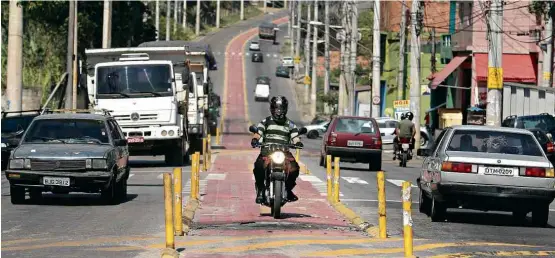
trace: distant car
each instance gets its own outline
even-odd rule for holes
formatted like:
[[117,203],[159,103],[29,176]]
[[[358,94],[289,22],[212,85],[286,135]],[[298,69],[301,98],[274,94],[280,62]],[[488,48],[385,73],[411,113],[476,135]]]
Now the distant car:
[[260,51],[260,47],[259,42],[253,41],[252,41],[249,46],[249,50],[254,51]]
[[276,77],[279,77],[290,78],[290,72],[288,68],[282,66],[278,66],[276,69]]
[[102,199],[111,204],[115,204],[126,199],[127,193],[127,182],[129,175],[128,159],[129,155],[127,141],[115,119],[107,115],[78,113],[74,114],[57,113],[37,116],[26,131],[19,146],[13,150],[9,160],[9,165],[5,173],[10,185],[10,195],[12,204],[22,204],[25,200],[26,188],[32,201],[39,201],[42,197],[42,192],[50,191],[54,193],[85,192],[101,192]]
[[[376,118],[376,120],[380,129],[381,135],[382,136],[383,144],[393,144],[393,143],[395,137],[396,136],[392,134],[395,132],[395,129],[399,123],[399,121],[392,118],[386,117]],[[423,125],[420,129],[421,134],[420,135],[420,146],[425,147],[428,145],[430,137],[429,133]]]
[[532,211],[532,220],[536,225],[543,226],[547,225],[549,214],[549,205],[555,198],[555,182],[553,166],[544,154],[539,144],[532,132],[522,129],[484,126],[461,125],[445,128],[437,137],[431,149],[423,148],[418,150],[418,155],[425,157],[417,183],[420,190],[419,211],[429,215],[433,221],[443,221],[446,217],[447,208],[455,208],[472,209],[486,211],[513,211],[513,217],[518,221],[525,219],[528,213]]
[[261,76],[256,78],[256,87],[254,92],[255,94],[255,101],[267,101],[269,100],[270,92],[270,78],[266,76]]
[[325,121],[318,124],[305,126],[305,127],[307,130],[307,138],[311,139],[315,139],[322,135],[326,132],[330,122],[329,121]]
[[294,62],[292,57],[283,57],[281,61],[281,65],[284,67],[291,68],[289,67],[294,67]]
[[6,112],[2,112],[1,129],[1,169],[4,170],[7,168],[8,160],[12,150],[20,143],[21,137],[34,118],[40,114],[41,110],[27,110],[29,111]]
[[331,121],[327,131],[324,135],[321,148],[320,165],[326,167],[326,155],[330,155],[333,157],[340,157],[342,162],[361,163],[369,163],[369,170],[373,171],[377,171],[381,170],[382,164],[382,142],[379,128],[375,119],[366,117],[346,116],[337,116]]
[[252,62],[264,62],[263,59],[263,54],[259,53],[253,53],[252,56]]
[[551,162],[554,166],[555,164],[555,154],[554,143],[553,141],[546,132],[540,129],[528,129],[535,135],[536,139],[540,144],[547,157]]
[[535,115],[517,116],[515,115],[506,117],[502,122],[502,127],[507,127],[527,129],[537,128],[542,130],[551,135],[551,137],[555,137],[555,117],[547,113],[540,113],[542,114]]

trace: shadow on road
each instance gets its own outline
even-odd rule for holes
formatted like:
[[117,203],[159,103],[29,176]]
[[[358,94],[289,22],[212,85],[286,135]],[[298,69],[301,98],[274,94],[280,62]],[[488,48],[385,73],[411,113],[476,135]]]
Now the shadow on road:
[[[491,212],[478,212],[466,211],[462,210],[450,209],[447,214],[447,222],[450,223],[473,224],[478,225],[499,226],[512,227],[537,227],[532,224],[530,216],[527,216],[526,220],[522,221],[518,221],[513,218],[512,214]],[[554,225],[548,224],[547,228],[554,228]]]
[[[60,206],[116,206],[107,204],[100,198],[100,194],[86,194],[82,193],[66,194],[53,194],[43,193],[42,199],[37,200],[33,200],[27,199],[24,205],[37,205]],[[128,193],[125,201],[121,202],[121,204],[129,202],[133,200],[139,196],[136,194],[130,194]],[[5,196],[10,196],[8,195],[2,195]]]

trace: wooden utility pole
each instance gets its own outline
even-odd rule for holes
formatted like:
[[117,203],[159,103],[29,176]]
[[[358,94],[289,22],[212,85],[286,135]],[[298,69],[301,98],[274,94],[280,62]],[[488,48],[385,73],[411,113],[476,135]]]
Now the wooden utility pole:
[[[22,77],[23,62],[22,58],[23,32],[23,13],[22,6],[18,4],[18,0],[11,0],[9,3],[8,48],[7,67],[7,87],[6,91],[7,103],[7,111],[22,111],[22,90],[23,86]],[[71,45],[71,41],[68,44],[69,47]],[[72,65],[70,61],[68,65]],[[68,70],[69,73],[72,70]]]
[[416,0],[412,2],[411,19],[411,55],[410,62],[411,60],[410,75],[411,80],[410,95],[410,109],[414,116],[413,122],[417,133],[415,135],[415,151],[419,150],[420,144],[420,99],[421,95],[420,80],[420,34],[421,30],[420,21],[421,16],[420,9],[420,0]]
[[399,62],[399,67],[397,79],[397,100],[401,100],[405,99],[405,70],[406,42],[406,37],[407,9],[406,2],[407,1],[403,0],[402,5],[401,21],[400,28],[400,39]]
[[487,104],[486,117],[487,125],[494,126],[501,126],[502,112],[503,71],[502,63],[503,45],[503,0],[492,0],[491,3],[488,20],[488,40],[489,44],[488,61],[488,73],[487,86],[488,90],[487,97]]
[[380,21],[380,0],[375,0],[374,3],[373,36],[373,43],[372,66],[372,74],[371,111],[371,117],[376,118],[380,116],[381,92],[380,93],[381,83],[380,75],[381,61],[381,44]]

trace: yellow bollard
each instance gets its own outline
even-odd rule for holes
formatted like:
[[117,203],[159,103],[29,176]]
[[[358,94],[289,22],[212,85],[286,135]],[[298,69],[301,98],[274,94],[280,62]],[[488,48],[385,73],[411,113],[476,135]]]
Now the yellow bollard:
[[332,194],[333,190],[332,181],[332,157],[331,155],[327,155],[326,158],[326,165],[327,183],[327,196],[328,200],[330,203],[333,202]]
[[203,172],[206,172],[207,170],[207,142],[206,138],[203,138],[202,145],[203,161]]
[[339,181],[340,175],[340,159],[339,157],[335,157],[334,168],[334,197],[333,202],[337,203],[338,201],[339,203],[340,191],[339,189],[340,185],[340,179]]
[[211,163],[211,136],[212,135],[208,134],[207,141],[207,170],[210,169]]
[[296,149],[295,158],[298,163],[300,160],[300,149]]
[[404,249],[405,257],[413,257],[413,234],[412,227],[411,206],[412,202],[411,195],[411,186],[412,186],[411,182],[405,181],[402,185],[402,193],[403,211],[404,245]]
[[190,179],[191,183],[190,192],[190,199],[193,200],[197,200],[198,198],[198,196],[196,194],[197,191],[196,188],[197,187],[196,180],[198,172],[198,152],[192,155],[191,170],[191,174]]
[[216,129],[216,145],[218,145],[219,147],[220,143],[220,128],[219,125]]
[[183,236],[184,234],[182,220],[182,168],[174,168],[173,172],[174,190],[174,211],[173,209],[174,214],[175,234],[178,236]]
[[386,215],[386,210],[385,179],[384,172],[382,171],[378,171],[377,174],[378,199],[379,227],[379,238],[383,239],[387,238]]
[[195,194],[197,201],[200,197],[200,187],[199,183],[200,177],[200,154],[201,153],[197,152],[195,153],[197,157],[196,156],[197,167],[195,177],[196,190]]
[[174,234],[173,215],[172,188],[171,173],[164,173],[163,177],[164,185],[164,190],[165,212],[165,226],[166,248],[175,249]]

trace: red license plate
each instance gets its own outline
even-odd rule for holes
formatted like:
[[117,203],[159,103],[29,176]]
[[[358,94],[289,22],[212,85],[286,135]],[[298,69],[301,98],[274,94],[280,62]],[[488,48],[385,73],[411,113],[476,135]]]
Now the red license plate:
[[144,142],[144,138],[142,137],[132,137],[134,138],[129,138],[127,139],[128,143],[142,143]]

